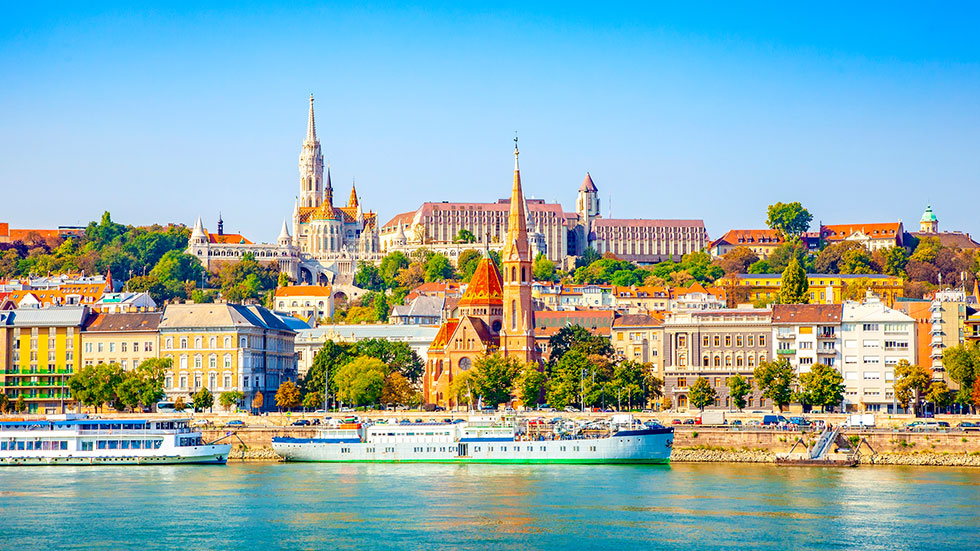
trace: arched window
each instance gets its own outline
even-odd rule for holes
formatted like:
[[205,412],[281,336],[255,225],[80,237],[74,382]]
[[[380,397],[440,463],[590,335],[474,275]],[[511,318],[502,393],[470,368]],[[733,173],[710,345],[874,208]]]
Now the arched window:
[[516,274],[516,267],[512,267],[510,281],[515,281],[517,277]]
[[742,356],[737,356],[735,361],[736,363],[736,367],[743,367],[743,365],[744,361]]
[[715,356],[714,359],[714,364],[713,362],[714,367],[720,367],[721,365],[721,360],[720,356]]
[[755,366],[755,358],[753,355],[749,355],[748,357],[747,355],[747,367],[751,368]]
[[179,359],[179,366],[181,369],[185,369],[188,367],[187,356],[185,355],[181,355]]
[[704,355],[702,365],[705,366],[705,367],[710,365],[710,359],[708,355]]
[[226,336],[224,339],[224,348],[231,348],[232,346],[231,341],[232,343],[231,337]]
[[512,301],[511,315],[512,329],[516,329],[517,325],[517,304],[516,300]]
[[217,341],[216,337],[210,337],[209,340],[209,348],[213,349],[217,347]]
[[526,282],[526,267],[522,266],[521,269],[521,283]]
[[731,356],[726,356],[725,359],[725,366],[727,367],[731,367],[732,365],[732,360]]

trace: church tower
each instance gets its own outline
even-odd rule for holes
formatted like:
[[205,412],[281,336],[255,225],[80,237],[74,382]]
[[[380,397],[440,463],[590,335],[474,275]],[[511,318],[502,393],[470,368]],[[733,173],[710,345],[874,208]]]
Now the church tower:
[[938,219],[932,210],[930,205],[928,205],[920,220],[920,233],[938,233],[938,226],[939,222]]
[[311,93],[308,123],[308,128],[299,159],[299,168],[301,183],[300,207],[319,207],[323,195],[322,184],[324,164],[319,141],[316,135],[313,102],[313,96]]
[[579,220],[579,226],[576,233],[578,242],[576,248],[575,255],[581,255],[590,244],[590,236],[592,232],[592,225],[594,220],[601,217],[600,212],[600,205],[598,191],[588,171],[578,191],[576,206],[576,210]]
[[536,361],[537,357],[534,339],[534,314],[531,294],[532,276],[532,265],[530,249],[527,237],[527,209],[524,199],[519,171],[517,142],[515,137],[515,165],[514,178],[509,210],[508,227],[502,256],[503,276],[503,294],[504,320],[500,342],[501,350],[505,357],[513,357],[525,362]]

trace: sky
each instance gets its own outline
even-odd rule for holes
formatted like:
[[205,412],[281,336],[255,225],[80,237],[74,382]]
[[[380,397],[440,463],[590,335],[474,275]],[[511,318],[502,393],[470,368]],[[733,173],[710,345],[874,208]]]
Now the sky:
[[576,192],[588,170],[597,184],[606,218],[703,218],[712,239],[732,228],[764,228],[767,204],[800,200],[819,223],[904,222],[911,231],[930,202],[944,229],[980,234],[977,212],[980,186],[980,5],[969,3],[699,3],[494,3],[405,4],[288,2],[246,3],[203,9],[195,3],[140,6],[85,3],[7,5],[0,21],[0,219],[19,229],[85,224],[108,210],[117,222],[138,225],[173,222],[191,225],[199,214],[212,232],[220,211],[227,232],[241,232],[254,242],[273,242],[299,191],[298,157],[306,128],[309,93],[316,97],[317,130],[325,160],[330,163],[335,196],[345,202],[354,181],[364,208],[378,212],[382,223],[427,201],[493,201],[510,193],[514,132],[520,136],[522,182],[527,196],[560,202],[573,211]]

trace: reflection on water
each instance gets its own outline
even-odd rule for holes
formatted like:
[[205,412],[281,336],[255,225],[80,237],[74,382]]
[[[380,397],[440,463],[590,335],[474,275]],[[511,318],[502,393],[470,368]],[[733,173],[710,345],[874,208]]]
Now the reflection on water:
[[637,549],[835,549],[972,548],[980,521],[980,470],[893,467],[845,469],[782,468],[766,465],[700,464],[663,466],[485,465],[235,464],[224,467],[177,466],[9,468],[0,470],[0,548],[26,545],[32,548],[257,549],[273,548],[392,549]]

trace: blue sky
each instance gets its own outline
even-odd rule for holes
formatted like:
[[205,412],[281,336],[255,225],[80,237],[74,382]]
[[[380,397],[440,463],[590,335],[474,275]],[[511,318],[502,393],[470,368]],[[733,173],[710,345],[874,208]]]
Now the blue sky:
[[973,4],[825,3],[787,9],[782,3],[587,4],[561,3],[482,8],[455,3],[415,5],[293,3],[201,9],[192,3],[155,8],[63,6],[41,10],[7,6],[0,25],[0,220],[20,228],[85,223],[107,210],[121,223],[192,222],[200,213],[211,231],[220,210],[228,231],[241,231],[255,241],[273,241],[298,192],[297,166],[310,92],[316,95],[318,134],[332,169],[335,195],[345,200],[354,179],[365,207],[377,211],[383,222],[428,200],[489,201],[507,195],[512,177],[512,134],[520,131],[522,176],[528,195],[562,202],[570,211],[585,171],[590,171],[601,193],[604,216],[631,218],[702,218],[713,238],[730,228],[763,227],[767,203],[800,200],[823,223],[903,221],[913,227],[930,201],[944,228],[980,233],[976,212],[980,189],[980,9]]

